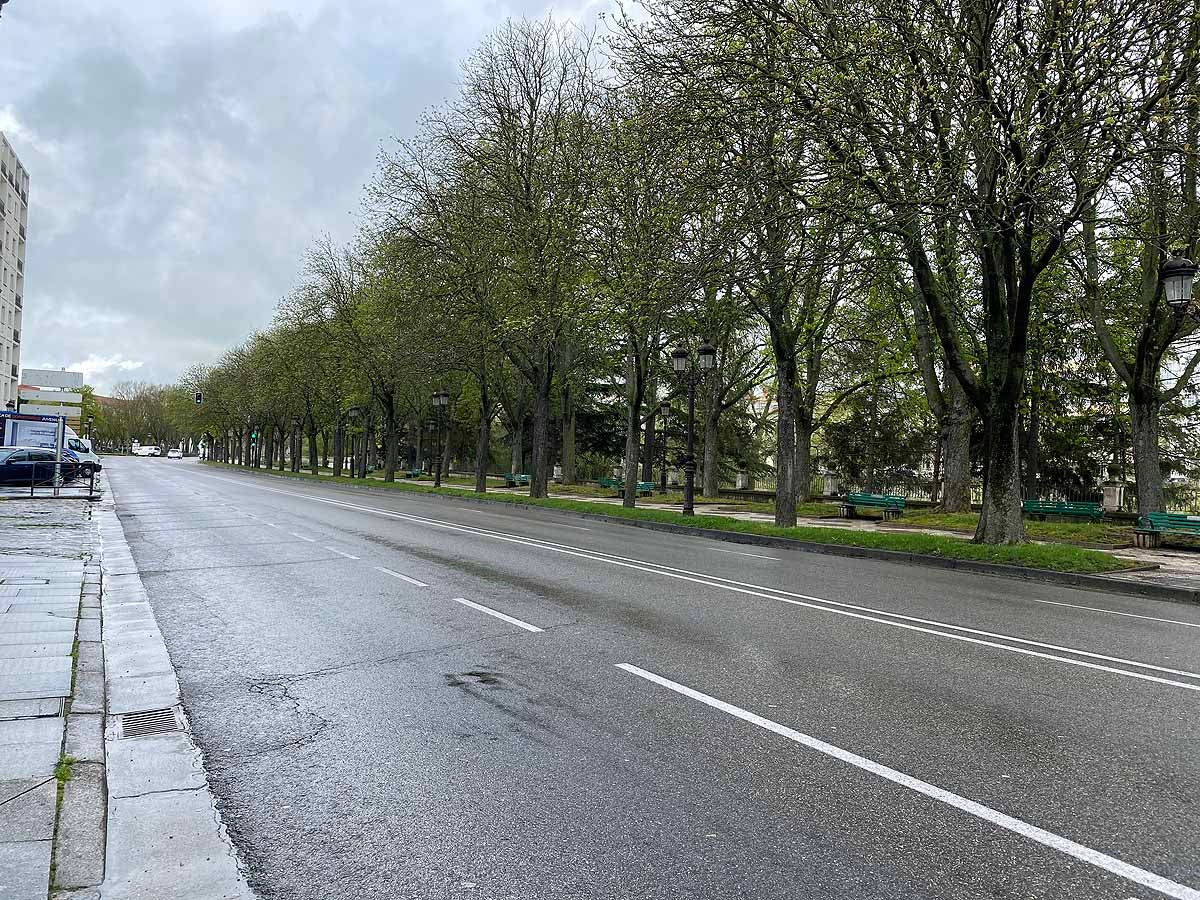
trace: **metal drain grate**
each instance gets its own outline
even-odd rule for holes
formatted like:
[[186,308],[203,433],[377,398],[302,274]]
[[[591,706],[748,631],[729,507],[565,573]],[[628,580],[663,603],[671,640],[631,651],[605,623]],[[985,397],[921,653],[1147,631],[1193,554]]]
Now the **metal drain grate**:
[[158,709],[124,714],[121,718],[119,726],[118,738],[121,739],[181,731],[182,724],[175,708]]

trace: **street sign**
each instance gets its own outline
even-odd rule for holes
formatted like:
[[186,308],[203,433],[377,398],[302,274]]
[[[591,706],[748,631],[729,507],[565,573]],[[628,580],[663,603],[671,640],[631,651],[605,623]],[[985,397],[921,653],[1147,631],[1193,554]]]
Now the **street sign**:
[[84,396],[80,393],[64,391],[32,389],[21,390],[19,395],[22,402],[39,401],[73,404],[81,404]]
[[21,413],[38,416],[62,416],[74,420],[80,420],[81,407],[74,406],[58,406],[43,404],[31,404],[22,402]]
[[63,370],[22,369],[22,383],[33,387],[48,388],[65,388],[69,389],[82,387],[84,383],[83,373]]

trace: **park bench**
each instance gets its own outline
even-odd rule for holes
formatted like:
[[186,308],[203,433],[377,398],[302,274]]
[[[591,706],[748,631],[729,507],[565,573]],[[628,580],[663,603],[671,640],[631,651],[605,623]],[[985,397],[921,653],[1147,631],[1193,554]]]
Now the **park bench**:
[[893,495],[862,493],[849,493],[846,500],[842,503],[840,513],[842,517],[854,519],[858,508],[878,509],[882,511],[883,520],[889,520],[899,518],[902,514],[906,504],[905,498],[897,495]]
[[1067,518],[1083,518],[1095,521],[1102,519],[1104,515],[1104,510],[1102,504],[1091,502],[1072,502],[1058,501],[1024,500],[1023,505],[1023,512],[1031,517],[1044,521],[1047,515],[1057,516]]
[[410,469],[403,472],[403,477],[406,479],[416,479],[421,478],[425,475],[422,469]]
[[1135,534],[1135,545],[1140,548],[1155,549],[1161,546],[1163,534],[1179,534],[1200,538],[1200,515],[1191,515],[1180,513],[1170,513],[1154,512],[1139,519]]
[[531,477],[527,474],[505,474],[504,478],[506,487],[511,488],[521,486],[529,486]]
[[[620,497],[624,497],[625,487],[624,480],[606,477],[595,480],[598,486],[612,490]],[[654,482],[638,481],[636,491],[637,496],[651,496],[655,488]]]

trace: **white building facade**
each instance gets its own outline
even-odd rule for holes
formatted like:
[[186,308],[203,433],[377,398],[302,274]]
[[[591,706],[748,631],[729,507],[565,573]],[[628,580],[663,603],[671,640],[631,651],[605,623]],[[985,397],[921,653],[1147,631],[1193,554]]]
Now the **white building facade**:
[[3,242],[0,252],[0,408],[8,408],[9,401],[16,405],[20,366],[21,335],[24,295],[26,243],[27,238],[29,177],[4,134],[0,132],[0,238]]

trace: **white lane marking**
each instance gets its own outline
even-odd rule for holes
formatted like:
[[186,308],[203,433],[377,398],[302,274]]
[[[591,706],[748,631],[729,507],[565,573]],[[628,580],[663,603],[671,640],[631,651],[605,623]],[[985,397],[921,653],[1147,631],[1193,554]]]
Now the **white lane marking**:
[[1199,891],[1003,813],[882,764],[856,754],[634,665],[622,662],[617,668],[732,716],[935,800],[1111,873],[1179,900],[1200,900]]
[[453,598],[454,602],[459,603],[509,623],[533,633],[541,633],[543,629],[503,613],[497,611],[464,598]]
[[375,569],[413,585],[420,587],[429,587],[426,583],[420,581],[386,567],[378,566],[374,566]]
[[1019,598],[1038,603],[1061,606],[1092,611],[1125,617],[1148,620],[1189,627],[1200,628],[1200,623],[1136,614],[1096,607],[1028,597]]
[[716,552],[720,552],[750,557],[767,560],[778,561],[778,558],[770,556],[763,555],[734,550],[719,548],[710,548]]
[[310,537],[300,534],[293,532],[289,532],[290,535],[299,539],[309,542],[316,542],[315,538]]
[[324,547],[328,550],[335,553],[348,559],[355,560],[359,560],[360,557],[355,556],[332,547]]
[[[574,530],[587,531],[591,531],[590,528],[558,522],[548,522],[536,521],[530,523],[554,527],[560,527]],[[475,510],[464,508],[455,508],[461,511],[488,516],[508,518],[503,514],[480,510]]]
[[[1199,679],[1200,673],[1169,669],[1146,663],[1069,648],[891,612],[737,581],[720,576],[710,575],[568,545],[470,526],[253,484],[237,479],[195,473],[201,476],[279,494],[391,518],[474,535],[549,551],[761,598],[928,634],[947,639],[974,644],[1199,692],[1200,686],[1070,658],[908,624],[897,619],[926,623],[934,626],[993,637],[1001,640],[1041,647]],[[866,610],[877,615],[867,615],[849,610]]]

